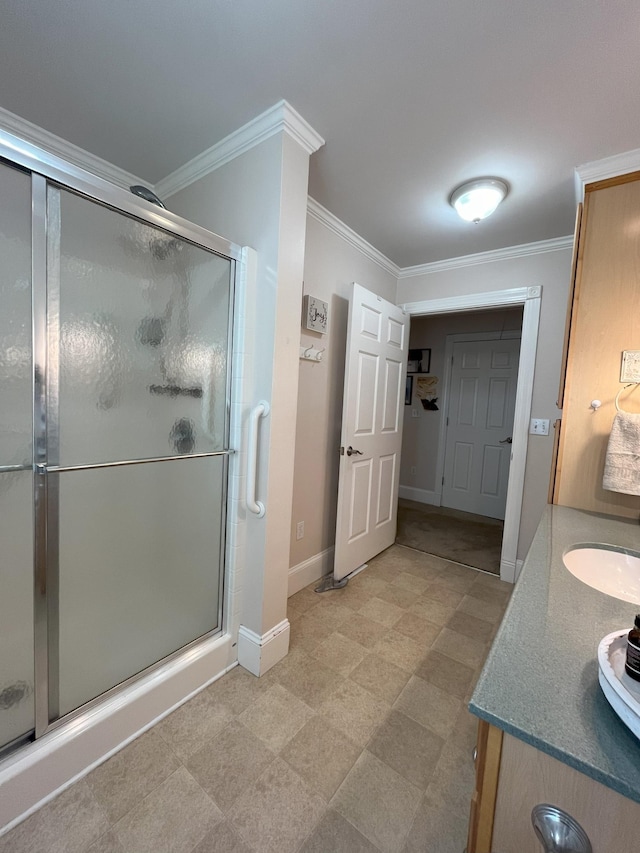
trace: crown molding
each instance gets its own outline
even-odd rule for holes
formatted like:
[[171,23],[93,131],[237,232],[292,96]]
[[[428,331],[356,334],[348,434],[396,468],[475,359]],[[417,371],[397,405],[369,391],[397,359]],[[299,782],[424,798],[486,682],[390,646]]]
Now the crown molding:
[[587,184],[640,170],[640,148],[583,164],[575,168],[575,180],[576,200],[580,203],[584,198],[584,189]]
[[400,269],[399,274],[399,279],[407,278],[435,273],[481,264],[514,259],[526,256],[547,253],[571,248],[573,244],[573,236],[566,236],[557,238],[467,255]]
[[386,271],[397,277],[401,274],[401,269],[387,257],[309,195],[307,211],[309,215],[320,222],[331,231]]
[[288,133],[310,156],[324,144],[324,140],[287,101],[281,100],[263,113],[215,144],[155,184],[155,191],[163,198],[169,197],[280,132]]
[[0,129],[12,134],[97,176],[119,186],[127,189],[133,184],[149,184],[143,179],[124,170],[56,135],[0,107]]

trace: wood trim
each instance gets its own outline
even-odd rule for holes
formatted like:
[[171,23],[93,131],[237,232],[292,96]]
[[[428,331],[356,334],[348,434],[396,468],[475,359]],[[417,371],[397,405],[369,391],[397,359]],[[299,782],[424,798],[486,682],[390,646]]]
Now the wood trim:
[[563,409],[563,404],[567,364],[572,316],[573,302],[575,289],[581,231],[581,227],[583,212],[583,206],[581,202],[577,207],[574,231],[574,239],[572,255],[570,285],[568,297],[567,310],[561,366],[559,387],[556,405],[558,409]]
[[[563,406],[563,419],[554,491],[554,503],[594,512],[637,519],[640,504],[637,496],[603,489],[602,478],[608,438],[615,412],[614,399],[619,388],[620,354],[640,333],[640,315],[634,310],[639,270],[640,237],[636,228],[640,198],[640,179],[626,182],[586,195],[578,252],[578,258]],[[601,400],[601,407],[595,412],[589,407],[593,398]]]
[[[579,311],[584,253],[586,245],[586,234],[589,218],[590,196],[586,195],[583,205],[581,205],[579,235],[574,247],[575,261],[575,270],[573,274],[571,286],[571,294],[568,306],[567,321],[565,332],[565,341],[566,353],[563,347],[563,358],[561,370],[561,398],[558,402],[558,408],[564,409],[567,389],[571,382],[571,370],[573,355],[570,349],[571,330],[575,328],[576,319]],[[551,503],[558,504],[562,477],[562,465],[565,435],[563,430],[559,428],[557,437],[558,445],[553,451],[554,459],[552,471],[553,489]]]
[[625,174],[616,176],[591,183],[585,185],[585,194],[591,192],[635,181],[640,180],[640,171],[635,171]]
[[471,803],[467,849],[468,853],[491,853],[494,818],[500,769],[503,732],[481,719],[478,725],[476,786]]
[[554,436],[551,471],[547,503],[554,503],[555,486],[557,473],[559,467],[560,453],[559,455],[560,437],[562,426],[562,421],[559,417],[553,424],[554,432]]

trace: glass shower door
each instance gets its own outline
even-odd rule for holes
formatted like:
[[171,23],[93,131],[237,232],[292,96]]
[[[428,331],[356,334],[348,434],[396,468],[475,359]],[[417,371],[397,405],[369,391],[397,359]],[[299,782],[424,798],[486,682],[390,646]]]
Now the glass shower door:
[[0,352],[0,749],[34,730],[34,667],[32,435],[31,282],[31,196],[30,175],[0,163]]
[[232,261],[73,193],[50,185],[47,194],[48,243],[47,256],[48,375],[47,386],[47,481],[49,660],[49,719],[60,717],[204,635],[220,629],[228,442],[228,408]]

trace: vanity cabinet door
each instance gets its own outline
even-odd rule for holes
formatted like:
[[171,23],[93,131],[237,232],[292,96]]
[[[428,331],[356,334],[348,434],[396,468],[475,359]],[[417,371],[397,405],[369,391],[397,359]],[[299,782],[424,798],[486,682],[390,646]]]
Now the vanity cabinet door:
[[[563,411],[553,496],[553,503],[599,513],[637,519],[639,497],[602,488],[602,482],[607,443],[616,411],[615,397],[624,384],[619,381],[622,351],[636,348],[640,339],[640,313],[637,309],[640,238],[638,219],[640,208],[640,172],[612,179],[587,185],[579,239],[576,248],[575,288],[567,330],[566,381],[561,380],[558,404]],[[622,408],[631,413],[640,413],[640,392],[637,386],[622,395]],[[596,411],[591,406],[592,400],[601,401]]]
[[492,849],[501,853],[540,853],[541,847],[532,827],[531,810],[540,803],[548,803],[566,811],[580,824],[589,837],[594,853],[620,853],[638,849],[638,827],[640,823],[640,805],[529,745],[505,733],[503,738],[498,787],[493,828]]

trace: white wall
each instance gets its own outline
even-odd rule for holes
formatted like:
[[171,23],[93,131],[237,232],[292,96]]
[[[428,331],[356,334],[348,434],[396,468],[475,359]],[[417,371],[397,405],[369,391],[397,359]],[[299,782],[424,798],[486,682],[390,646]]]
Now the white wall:
[[[312,564],[308,566],[307,583],[320,576],[328,563],[317,556],[334,546],[338,474],[348,303],[351,285],[354,281],[390,301],[395,302],[396,276],[310,214],[307,219],[306,249],[304,267],[304,292],[329,303],[329,319],[327,336],[302,330],[299,341],[303,345],[326,349],[321,363],[314,363],[300,360],[295,447],[295,465],[289,565],[294,569],[311,560]],[[304,520],[304,538],[296,541],[296,523]]]
[[261,636],[286,618],[289,540],[296,426],[299,336],[305,238],[308,174],[308,154],[284,132],[270,138],[172,196],[167,204],[170,209],[241,245],[249,245],[256,250],[258,263],[256,293],[249,296],[247,307],[247,351],[252,350],[254,369],[249,383],[252,402],[264,399],[271,403],[271,414],[262,423],[258,494],[268,507],[265,518],[259,519],[249,514],[247,525],[248,542],[243,600],[242,624]]
[[[441,489],[436,481],[441,421],[445,416],[442,406],[444,387],[446,337],[452,334],[483,332],[500,332],[510,330],[520,330],[522,323],[522,308],[514,308],[501,310],[440,315],[428,317],[411,317],[410,348],[420,349],[431,348],[431,361],[429,375],[439,377],[436,393],[439,407],[437,411],[424,410],[415,393],[415,379],[412,404],[405,409],[400,477],[400,486],[419,490],[433,496],[433,501],[438,506]],[[411,417],[414,409],[418,417]],[[410,471],[413,467],[417,468],[415,474]],[[421,498],[411,495],[416,501]]]
[[[532,417],[548,418],[552,424],[559,414],[555,404],[557,397],[570,276],[571,250],[568,248],[514,258],[488,261],[484,263],[399,278],[397,300],[398,304],[450,296],[457,296],[538,285],[542,286],[541,312],[532,404]],[[524,559],[534,534],[547,498],[553,447],[553,433],[548,436],[529,436],[522,512],[517,558]]]

